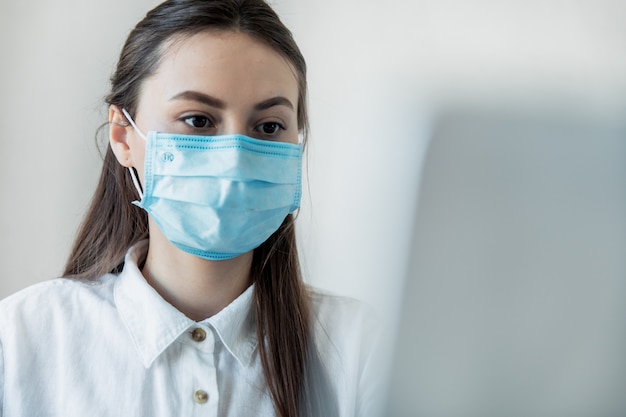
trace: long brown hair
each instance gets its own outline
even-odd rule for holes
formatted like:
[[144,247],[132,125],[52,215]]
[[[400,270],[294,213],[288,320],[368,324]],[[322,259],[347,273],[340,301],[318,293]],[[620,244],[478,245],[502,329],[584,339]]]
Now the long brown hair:
[[[313,324],[307,292],[302,280],[296,247],[293,215],[289,215],[278,230],[254,252],[250,278],[255,282],[254,301],[259,351],[266,381],[277,415],[283,417],[302,415],[331,416],[337,414],[336,399],[329,391],[328,379],[311,337]],[[298,121],[299,129],[306,135],[308,128],[306,97],[306,64],[290,32],[282,23],[274,11],[262,0],[168,0],[150,11],[130,33],[121,52],[116,70],[111,78],[111,91],[105,100],[108,104],[124,108],[134,115],[142,82],[156,70],[163,54],[162,46],[173,37],[187,37],[206,30],[225,30],[245,33],[273,48],[287,59],[295,70],[299,82]],[[100,179],[89,209],[81,226],[65,268],[64,276],[92,279],[107,273],[119,273],[123,267],[125,253],[136,242],[148,237],[147,213],[131,204],[135,197],[135,190],[125,168],[118,163],[108,146]]]

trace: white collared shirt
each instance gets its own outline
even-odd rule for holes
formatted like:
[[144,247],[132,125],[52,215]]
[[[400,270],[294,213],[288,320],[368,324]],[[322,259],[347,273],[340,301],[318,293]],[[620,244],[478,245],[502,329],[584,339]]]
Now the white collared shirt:
[[[258,352],[252,303],[253,287],[248,288],[244,293],[216,315],[200,322],[193,321],[169,304],[146,282],[137,266],[137,261],[147,248],[144,241],[129,251],[123,272],[118,276],[107,275],[94,282],[65,279],[57,279],[32,286],[0,302],[1,386],[2,417],[49,416],[69,417],[100,416],[122,417],[131,416],[169,417],[176,416],[275,416],[273,407],[265,382]],[[341,417],[369,415],[378,392],[375,371],[371,364],[373,334],[368,308],[354,300],[316,292],[313,298],[313,310],[317,320],[315,335],[316,344],[338,399]]]

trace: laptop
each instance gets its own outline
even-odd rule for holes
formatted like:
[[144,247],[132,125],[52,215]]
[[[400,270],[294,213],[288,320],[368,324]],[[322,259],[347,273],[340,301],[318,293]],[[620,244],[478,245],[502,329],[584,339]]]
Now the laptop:
[[467,108],[445,110],[436,121],[425,162],[415,220],[413,245],[397,333],[385,416],[464,417],[586,417],[626,415],[626,190],[626,128],[623,123],[578,114]]

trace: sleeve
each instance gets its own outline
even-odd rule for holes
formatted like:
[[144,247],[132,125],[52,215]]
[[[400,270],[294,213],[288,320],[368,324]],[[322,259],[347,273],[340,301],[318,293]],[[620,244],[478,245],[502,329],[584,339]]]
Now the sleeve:
[[386,348],[385,339],[382,329],[382,324],[378,315],[370,308],[368,308],[364,318],[361,341],[361,353],[360,372],[357,399],[356,417],[382,417],[384,404],[386,397],[386,383],[388,371],[387,370],[385,356]]
[[0,332],[0,417],[6,414],[4,413],[5,397],[5,372],[4,367],[5,369],[4,362],[5,362],[4,357],[4,348],[2,344],[2,335]]

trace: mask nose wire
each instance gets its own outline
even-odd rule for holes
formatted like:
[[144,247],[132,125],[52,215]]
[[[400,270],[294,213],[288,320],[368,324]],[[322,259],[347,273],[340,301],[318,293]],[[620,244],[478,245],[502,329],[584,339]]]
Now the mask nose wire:
[[[143,190],[140,183],[135,170],[133,167],[128,167],[129,172],[134,186],[138,193],[141,201],[144,197]],[[122,112],[136,132],[146,141],[148,141],[146,137],[137,126],[132,118],[126,109],[122,108]]]

